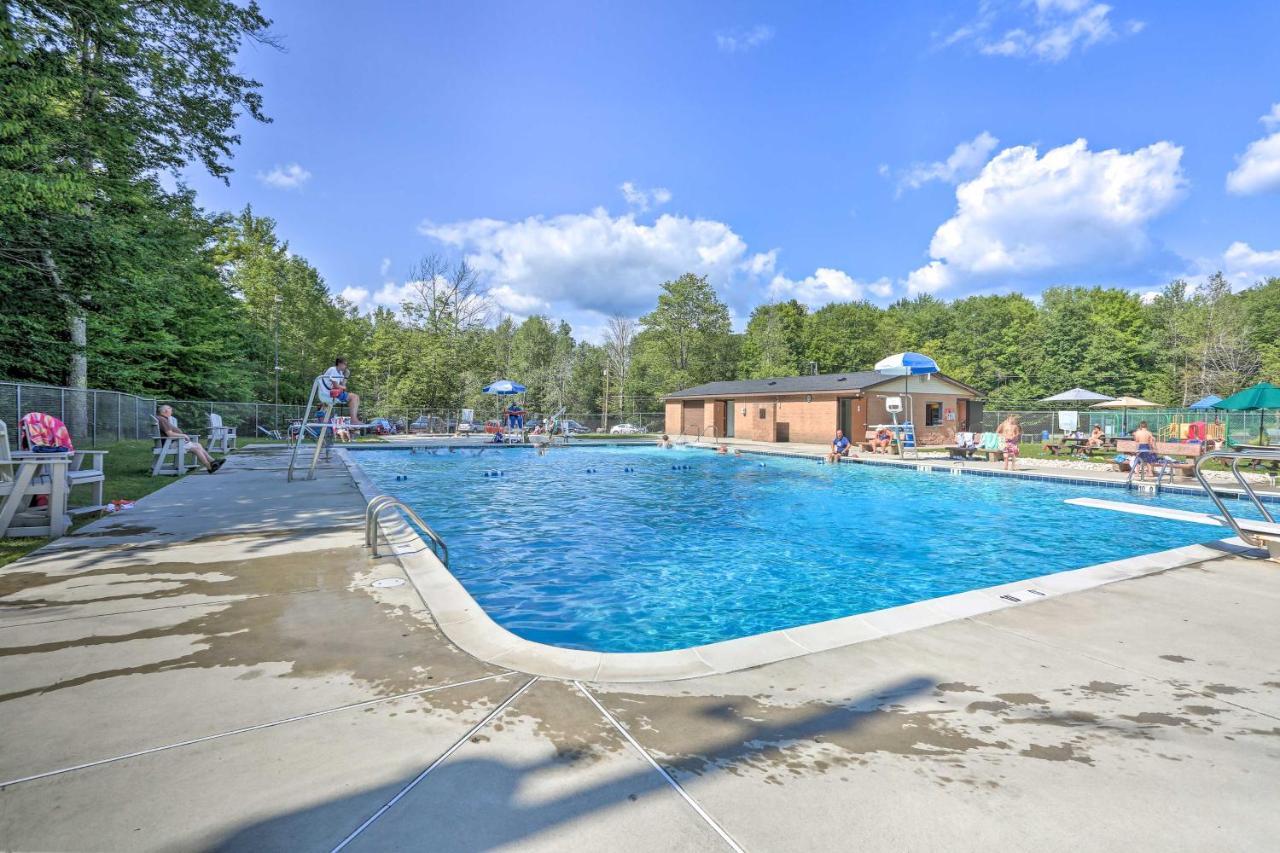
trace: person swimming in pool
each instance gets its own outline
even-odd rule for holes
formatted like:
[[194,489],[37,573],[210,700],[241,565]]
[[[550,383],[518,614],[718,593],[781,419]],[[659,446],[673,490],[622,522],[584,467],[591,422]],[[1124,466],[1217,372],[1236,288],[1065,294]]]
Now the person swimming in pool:
[[669,449],[673,446],[668,434],[663,434],[658,442],[658,447],[664,449]]

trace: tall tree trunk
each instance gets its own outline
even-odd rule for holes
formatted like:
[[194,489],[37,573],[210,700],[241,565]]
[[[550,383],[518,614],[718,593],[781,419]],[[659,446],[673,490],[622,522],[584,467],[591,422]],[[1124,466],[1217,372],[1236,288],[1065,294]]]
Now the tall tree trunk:
[[67,386],[76,390],[66,396],[63,416],[74,439],[84,440],[89,434],[89,414],[87,372],[87,316],[83,306],[65,287],[52,254],[48,249],[43,249],[40,255],[56,294],[65,306],[71,347],[68,363]]

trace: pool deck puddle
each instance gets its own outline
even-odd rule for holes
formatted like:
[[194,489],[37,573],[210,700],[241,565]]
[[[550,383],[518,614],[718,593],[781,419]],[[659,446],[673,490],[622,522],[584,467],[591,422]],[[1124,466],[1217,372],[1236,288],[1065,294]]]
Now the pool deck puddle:
[[1280,567],[1242,552],[1186,552],[1179,566],[1102,567],[1113,581],[1099,587],[1069,571],[983,593],[1009,606],[992,610],[963,595],[930,601],[896,626],[873,614],[829,632],[809,626],[740,641],[778,660],[741,670],[722,646],[670,653],[666,676],[638,655],[570,659],[573,676],[532,678],[521,649],[499,643],[480,660],[450,642],[451,627],[484,621],[461,600],[434,619],[413,585],[373,587],[377,578],[413,578],[412,539],[400,542],[404,554],[373,560],[362,547],[365,496],[337,453],[312,482],[286,483],[282,449],[238,453],[217,476],[189,475],[137,504],[0,571],[0,849],[173,849],[318,850],[429,847],[433,850],[778,850],[1197,849],[1270,850],[1280,829],[1280,659],[1264,650],[1280,648]]

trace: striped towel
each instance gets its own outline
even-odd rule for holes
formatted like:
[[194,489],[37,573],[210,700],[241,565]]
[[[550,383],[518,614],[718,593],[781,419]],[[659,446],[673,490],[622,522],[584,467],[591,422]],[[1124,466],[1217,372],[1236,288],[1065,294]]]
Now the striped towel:
[[68,430],[63,422],[52,415],[36,412],[25,415],[20,419],[19,448],[33,450],[40,448],[61,448],[67,451],[74,451],[74,447]]

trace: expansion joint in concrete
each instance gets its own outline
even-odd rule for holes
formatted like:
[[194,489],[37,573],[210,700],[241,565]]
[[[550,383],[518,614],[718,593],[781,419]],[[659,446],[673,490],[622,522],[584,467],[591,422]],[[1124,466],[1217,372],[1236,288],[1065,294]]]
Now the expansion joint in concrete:
[[679,782],[642,747],[616,717],[603,706],[589,690],[579,681],[573,681],[575,686],[597,709],[618,732],[695,812],[726,844],[729,848],[737,853],[744,853],[744,849],[685,789]]

